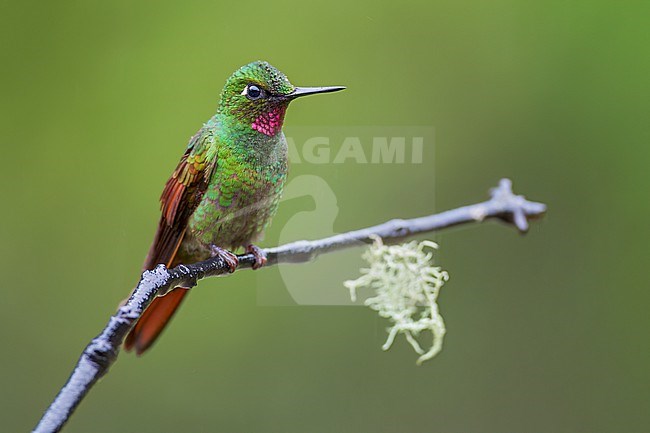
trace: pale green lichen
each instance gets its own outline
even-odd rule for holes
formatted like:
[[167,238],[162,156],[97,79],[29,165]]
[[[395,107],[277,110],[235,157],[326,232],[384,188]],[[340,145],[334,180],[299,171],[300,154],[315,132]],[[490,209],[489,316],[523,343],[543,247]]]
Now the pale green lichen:
[[[412,347],[420,356],[417,361],[417,365],[432,358],[440,352],[446,330],[445,325],[437,304],[437,299],[441,288],[448,279],[448,273],[433,265],[433,251],[438,247],[433,241],[411,242],[400,245],[385,246],[377,236],[374,243],[362,256],[370,266],[361,270],[363,275],[355,280],[346,281],[344,284],[350,291],[351,300],[356,301],[358,289],[365,287],[372,289],[374,295],[366,299],[364,304],[377,311],[380,316],[389,319],[393,324],[388,329],[388,337],[382,349],[387,350],[391,347],[397,334],[403,334]],[[422,331],[430,331],[432,338],[431,346],[425,351],[417,338]]]

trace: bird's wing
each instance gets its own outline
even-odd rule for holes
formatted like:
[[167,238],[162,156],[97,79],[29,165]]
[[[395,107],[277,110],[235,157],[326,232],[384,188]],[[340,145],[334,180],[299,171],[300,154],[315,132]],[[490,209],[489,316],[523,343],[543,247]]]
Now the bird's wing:
[[217,162],[217,151],[216,140],[212,129],[203,128],[191,138],[187,149],[171,177],[167,182],[160,198],[162,214],[154,241],[143,266],[143,270],[153,269],[157,264],[171,265],[185,233],[188,220],[200,202],[207,187]]
[[[170,179],[168,180],[161,196],[161,207],[162,213],[154,241],[143,266],[144,270],[149,270],[162,263],[169,267],[177,266],[176,254],[185,234],[189,219],[203,197],[217,163],[217,144],[213,129],[205,127],[191,138],[186,151]],[[181,303],[188,291],[182,288],[176,288],[164,296],[156,298],[145,311],[125,340],[125,350],[135,349],[139,356],[154,343]]]

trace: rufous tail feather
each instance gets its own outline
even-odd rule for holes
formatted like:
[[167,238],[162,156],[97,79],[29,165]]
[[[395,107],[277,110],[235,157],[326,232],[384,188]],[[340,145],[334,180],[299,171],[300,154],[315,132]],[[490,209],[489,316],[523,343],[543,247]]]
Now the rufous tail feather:
[[169,322],[187,294],[189,290],[179,287],[177,287],[163,297],[157,297],[145,311],[125,340],[124,346],[127,351],[135,349],[137,355],[144,353],[156,340]]

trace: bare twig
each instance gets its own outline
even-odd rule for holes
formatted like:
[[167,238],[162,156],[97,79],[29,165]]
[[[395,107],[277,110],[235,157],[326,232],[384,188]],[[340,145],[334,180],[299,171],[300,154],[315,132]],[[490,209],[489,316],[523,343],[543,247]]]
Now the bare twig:
[[[219,256],[205,261],[189,265],[180,265],[170,270],[160,264],[153,270],[144,272],[138,285],[126,303],[112,316],[104,329],[84,350],[69,379],[45,413],[34,431],[40,433],[59,432],[75,409],[91,388],[108,370],[115,361],[125,337],[154,298],[164,294],[178,286],[193,287],[201,279],[228,273],[228,265]],[[491,200],[423,217],[405,220],[397,219],[382,224],[313,241],[299,241],[264,250],[268,257],[267,266],[282,263],[299,263],[311,261],[321,254],[336,251],[372,241],[372,236],[379,236],[387,242],[395,242],[411,236],[472,222],[479,222],[489,219],[498,219],[513,225],[522,233],[528,231],[528,221],[542,216],[546,210],[545,204],[527,201],[524,197],[513,194],[511,180],[502,179],[498,187],[491,190]],[[239,268],[250,268],[255,259],[251,253],[238,255]]]

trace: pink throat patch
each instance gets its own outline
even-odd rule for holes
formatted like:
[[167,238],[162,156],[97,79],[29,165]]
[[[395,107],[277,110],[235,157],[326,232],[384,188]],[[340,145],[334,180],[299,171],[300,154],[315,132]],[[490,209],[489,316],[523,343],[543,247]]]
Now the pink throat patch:
[[255,119],[251,126],[252,129],[264,134],[268,136],[272,136],[279,132],[282,127],[286,109],[284,106],[280,106],[269,112],[264,113]]

